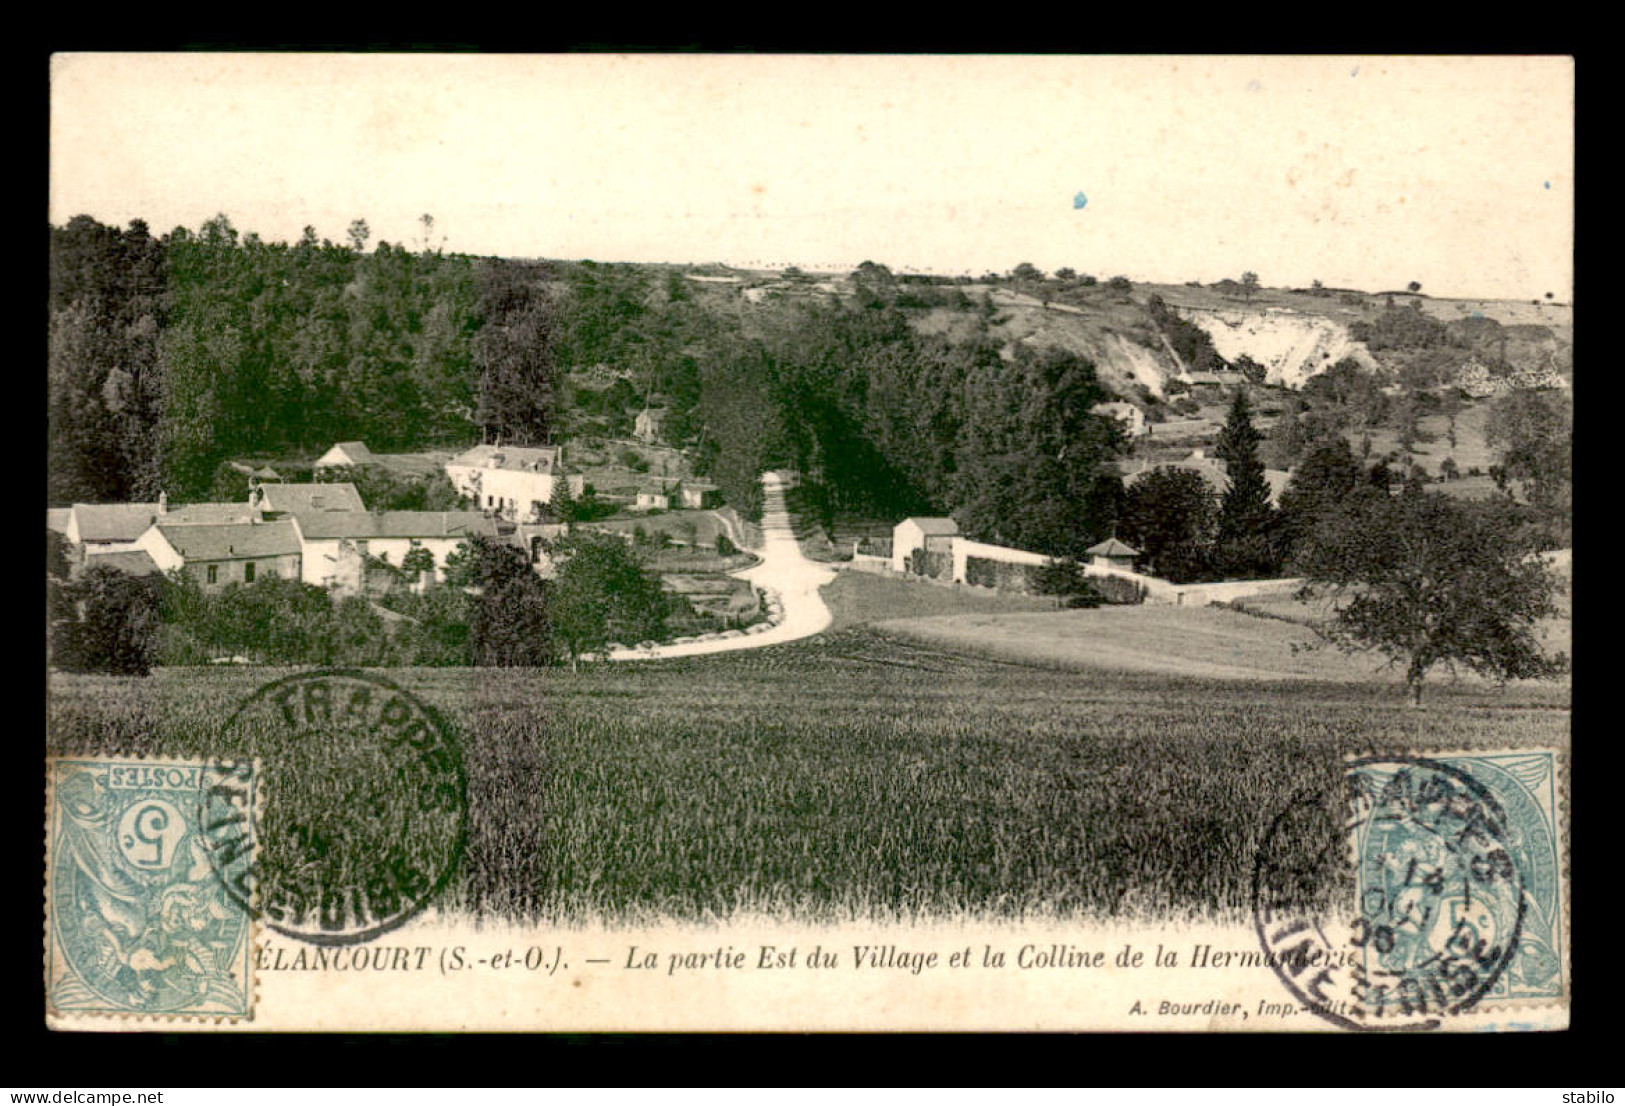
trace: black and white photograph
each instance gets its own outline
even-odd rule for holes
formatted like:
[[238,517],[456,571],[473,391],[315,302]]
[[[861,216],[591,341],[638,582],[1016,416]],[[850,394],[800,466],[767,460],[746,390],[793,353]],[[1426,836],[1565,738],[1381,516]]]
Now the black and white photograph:
[[1127,1030],[1153,1032],[1514,1032],[1568,1027],[1575,87],[1570,57],[289,53],[60,53],[50,60],[44,961],[47,1025],[96,1032]]

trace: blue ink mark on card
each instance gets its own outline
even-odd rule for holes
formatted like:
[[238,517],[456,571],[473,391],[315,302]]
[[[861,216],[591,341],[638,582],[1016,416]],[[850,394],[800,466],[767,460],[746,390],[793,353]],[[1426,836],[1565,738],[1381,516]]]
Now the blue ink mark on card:
[[1074,209],[1081,209],[1085,207],[1088,201],[1086,196],[1082,191],[1078,191],[1073,199],[1073,205]]
[[1544,182],[1544,188],[1549,191],[1551,187],[1550,181]]

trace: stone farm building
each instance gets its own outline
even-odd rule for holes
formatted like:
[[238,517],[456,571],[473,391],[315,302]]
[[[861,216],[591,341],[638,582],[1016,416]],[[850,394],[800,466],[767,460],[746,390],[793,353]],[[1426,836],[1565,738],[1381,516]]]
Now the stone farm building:
[[712,509],[720,506],[722,502],[720,489],[716,485],[698,481],[684,482],[680,485],[681,501],[683,507],[689,509]]
[[646,443],[652,443],[660,438],[662,426],[668,413],[666,408],[644,408],[634,419],[634,434],[637,439]]
[[445,463],[446,474],[461,495],[468,497],[479,507],[515,522],[527,522],[544,516],[560,481],[566,486],[571,498],[579,498],[584,492],[584,476],[565,469],[562,447],[526,447],[478,445]]
[[149,503],[80,504],[48,514],[48,528],[60,530],[81,564],[96,556],[134,551],[140,538],[156,523],[161,521],[170,526],[245,523],[259,517],[259,511],[251,505],[240,503],[202,503],[169,508],[166,496]]
[[394,511],[377,513],[338,511],[312,511],[293,516],[301,538],[302,558],[301,579],[310,584],[345,589],[359,586],[362,558],[368,556],[399,568],[408,554],[415,548],[426,549],[433,557],[435,578],[442,579],[447,557],[471,537],[482,536],[495,540],[500,536],[496,521],[479,511]]
[[917,551],[947,553],[951,548],[951,539],[960,533],[957,523],[952,518],[938,517],[911,517],[905,519],[894,527],[892,547],[892,566],[895,571],[904,572],[909,570],[909,560]]
[[299,578],[301,565],[301,539],[295,523],[288,521],[258,521],[212,525],[172,525],[160,520],[146,531],[137,543],[163,573],[181,569],[208,590],[234,583],[251,583],[264,578]]
[[[442,580],[448,556],[473,537],[514,540],[513,529],[483,511],[368,511],[353,483],[326,484],[262,484],[252,489],[248,503],[203,503],[170,508],[164,500],[149,504],[80,504],[47,512],[47,525],[68,539],[71,563],[77,571],[97,564],[138,575],[181,570],[208,591],[278,576],[343,591],[360,591],[368,559],[400,567],[410,552],[420,548],[432,557],[434,577]],[[527,540],[549,534],[549,526],[531,526],[518,536]],[[536,561],[538,548],[532,540],[532,561]]]
[[660,487],[647,487],[637,492],[632,509],[638,511],[645,511],[668,510],[671,505],[671,498],[669,492]]

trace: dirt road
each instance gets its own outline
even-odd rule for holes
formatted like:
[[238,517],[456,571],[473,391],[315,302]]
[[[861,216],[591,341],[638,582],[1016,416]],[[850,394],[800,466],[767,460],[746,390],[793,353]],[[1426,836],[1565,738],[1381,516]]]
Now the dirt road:
[[716,636],[683,643],[614,650],[607,657],[611,660],[639,660],[700,655],[755,648],[797,640],[820,632],[830,626],[833,616],[818,591],[836,575],[834,569],[806,559],[795,539],[780,480],[772,472],[763,477],[764,495],[761,564],[732,574],[775,596],[782,605],[783,619],[771,628],[753,635],[734,630],[735,636]]

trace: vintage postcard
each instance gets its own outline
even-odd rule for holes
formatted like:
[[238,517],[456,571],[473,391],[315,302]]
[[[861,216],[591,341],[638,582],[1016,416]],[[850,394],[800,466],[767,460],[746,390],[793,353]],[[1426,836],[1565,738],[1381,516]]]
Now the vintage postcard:
[[1191,1030],[1432,1033],[1566,1029],[1569,1019],[1574,63],[1568,58],[193,54],[59,54],[51,64],[44,946],[47,1024],[62,1031]]

